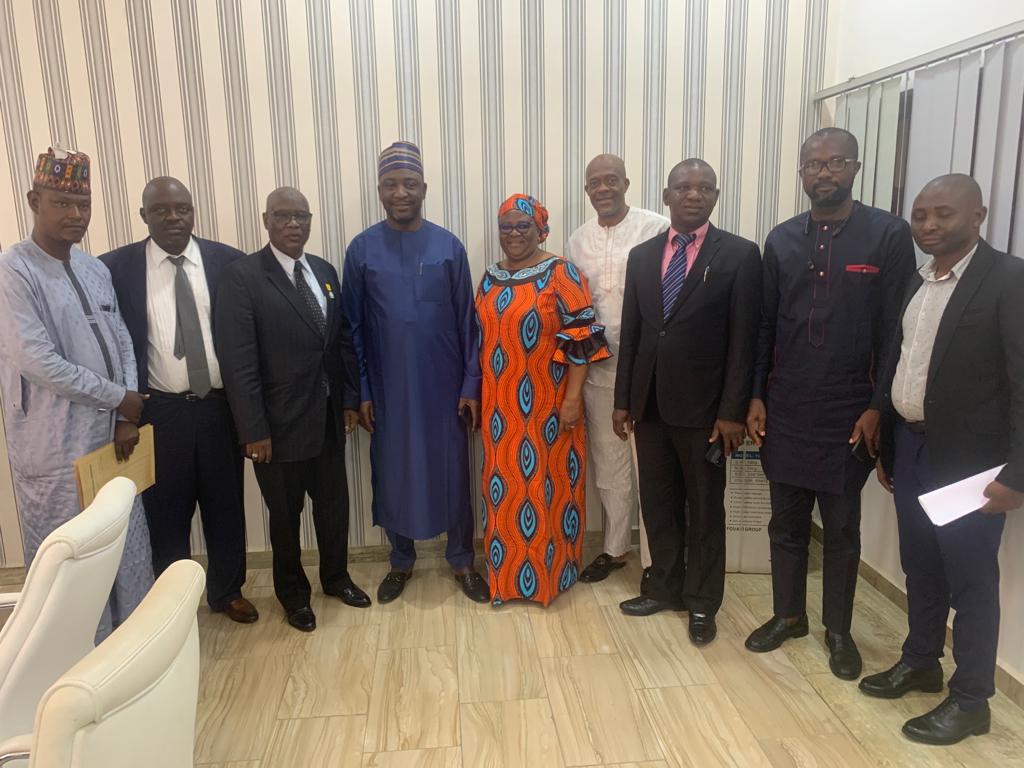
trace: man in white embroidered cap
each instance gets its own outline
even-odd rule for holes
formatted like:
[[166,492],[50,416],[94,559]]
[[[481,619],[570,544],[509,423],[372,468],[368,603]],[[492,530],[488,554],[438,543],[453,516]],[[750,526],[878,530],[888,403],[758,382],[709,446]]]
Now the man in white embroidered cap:
[[[108,268],[76,246],[85,235],[91,216],[90,162],[87,154],[51,149],[37,158],[33,187],[26,196],[34,217],[33,233],[0,256],[0,397],[21,524],[26,564],[30,564],[45,536],[81,511],[73,463],[77,458],[113,440],[118,458],[128,458],[136,444],[144,397],[138,393],[135,359],[130,336],[119,312]],[[135,501],[121,564],[96,639],[102,640],[133,611],[153,583],[152,556],[141,498]]]

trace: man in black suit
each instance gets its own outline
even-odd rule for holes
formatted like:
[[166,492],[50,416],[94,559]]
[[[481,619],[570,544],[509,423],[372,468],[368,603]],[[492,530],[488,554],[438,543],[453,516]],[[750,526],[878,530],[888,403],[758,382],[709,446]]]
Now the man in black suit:
[[[902,565],[906,576],[909,630],[899,662],[887,671],[863,678],[859,688],[868,695],[893,699],[913,690],[940,692],[943,686],[942,658],[948,609],[954,608],[953,653],[957,668],[949,683],[949,696],[933,710],[904,724],[903,733],[913,740],[931,744],[953,744],[971,735],[988,733],[991,717],[987,699],[993,696],[1000,612],[998,552],[1007,512],[1021,507],[1024,497],[1024,261],[995,250],[979,237],[987,213],[978,184],[967,175],[953,174],[934,179],[918,194],[911,213],[911,230],[919,248],[933,257],[915,276],[908,290],[890,360],[879,479],[895,498]],[[980,509],[944,526],[933,525],[918,502],[919,495],[1005,464],[983,493],[987,500]]]
[[244,254],[224,244],[193,237],[194,209],[190,191],[177,178],[157,177],[144,187],[140,212],[151,236],[100,256],[110,271],[122,314],[131,336],[138,368],[140,391],[149,395],[140,423],[153,425],[157,483],[143,493],[153,555],[154,572],[158,576],[174,561],[191,557],[190,538],[191,521],[198,502],[208,554],[207,597],[211,609],[243,624],[257,621],[258,611],[241,593],[246,571],[245,524],[242,487],[243,465],[214,347],[211,308],[225,267]]
[[705,161],[691,158],[672,168],[663,198],[671,213],[671,229],[633,248],[627,263],[620,346],[615,385],[613,427],[622,440],[635,428],[641,505],[653,560],[648,594],[622,602],[620,609],[628,615],[647,615],[666,609],[689,610],[689,636],[696,645],[708,644],[716,635],[715,615],[723,599],[725,566],[724,459],[744,440],[744,420],[750,395],[759,310],[761,269],[758,245],[712,226],[708,220],[718,200],[717,175]]
[[359,400],[358,375],[348,322],[340,308],[338,272],[327,261],[304,252],[312,218],[306,198],[298,190],[284,186],[269,194],[263,219],[270,243],[262,250],[238,260],[227,269],[215,308],[217,348],[223,362],[225,382],[240,440],[254,465],[256,477],[268,509],[275,592],[294,628],[312,632],[317,625],[310,605],[311,589],[300,560],[300,517],[307,492],[311,498],[320,560],[320,579],[324,592],[354,607],[369,607],[369,597],[352,582],[346,566],[349,511],[344,449],[345,437],[357,425]]

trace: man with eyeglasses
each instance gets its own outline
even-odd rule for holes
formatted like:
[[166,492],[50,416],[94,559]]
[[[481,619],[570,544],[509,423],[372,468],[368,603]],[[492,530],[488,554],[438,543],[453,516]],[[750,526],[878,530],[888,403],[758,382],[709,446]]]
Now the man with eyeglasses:
[[419,147],[409,142],[396,142],[382,151],[378,161],[378,195],[387,217],[355,237],[346,251],[342,303],[350,320],[360,374],[362,426],[370,433],[374,524],[383,528],[391,545],[390,570],[378,587],[377,600],[385,604],[398,598],[412,574],[416,556],[415,541],[447,534],[446,558],[465,596],[479,603],[490,599],[486,582],[474,568],[474,523],[470,499],[468,436],[479,424],[481,379],[472,282],[465,247],[454,234],[423,218],[422,207],[427,190]]
[[[623,567],[631,544],[631,523],[638,506],[637,482],[631,441],[620,440],[613,430],[611,417],[614,406],[615,360],[618,350],[627,258],[631,248],[669,229],[670,221],[660,214],[627,204],[625,197],[630,185],[623,160],[615,155],[601,154],[592,159],[586,167],[584,189],[597,215],[580,226],[571,236],[566,247],[566,257],[575,264],[587,278],[599,321],[605,328],[605,336],[614,358],[589,365],[584,395],[588,447],[604,515],[604,550],[581,573],[580,580],[586,582],[603,581],[614,571]],[[644,576],[641,581],[641,591],[646,590],[651,562],[646,533],[640,518],[640,553]]]
[[143,493],[151,540],[155,575],[159,576],[173,561],[191,558],[191,522],[198,503],[209,560],[207,572],[207,600],[213,612],[222,612],[234,622],[251,623],[258,619],[257,609],[241,595],[246,569],[243,462],[223,384],[212,332],[212,306],[224,267],[244,254],[228,245],[193,237],[195,214],[191,193],[182,182],[169,176],[152,179],[143,189],[140,215],[149,229],[149,237],[100,256],[110,270],[121,312],[133,341],[140,391],[149,393],[141,422],[153,425],[157,483]]
[[305,251],[313,219],[305,196],[294,188],[282,187],[268,195],[263,221],[270,239],[265,249],[232,262],[225,271],[214,309],[216,346],[239,440],[252,464],[268,511],[275,592],[292,627],[309,633],[317,627],[311,604],[311,587],[301,564],[300,521],[307,493],[312,501],[312,515],[320,558],[319,576],[324,593],[350,606],[365,609],[371,599],[350,579],[347,566],[349,505],[344,443],[358,421],[358,375],[349,324],[340,306],[338,273],[330,263]]
[[860,553],[860,492],[875,463],[879,442],[880,413],[886,388],[880,378],[897,324],[903,292],[914,269],[915,256],[908,223],[890,213],[852,200],[852,187],[860,166],[857,139],[845,130],[827,127],[811,135],[801,147],[799,172],[811,210],[777,225],[766,238],[763,267],[763,307],[753,394],[747,419],[747,431],[759,447],[770,488],[772,515],[769,524],[773,586],[774,617],[747,637],[746,647],[753,652],[772,651],[789,638],[807,636],[806,582],[812,508],[818,502],[824,533],[822,614],[831,671],[841,679],[857,679],[862,669],[861,657],[850,632]]

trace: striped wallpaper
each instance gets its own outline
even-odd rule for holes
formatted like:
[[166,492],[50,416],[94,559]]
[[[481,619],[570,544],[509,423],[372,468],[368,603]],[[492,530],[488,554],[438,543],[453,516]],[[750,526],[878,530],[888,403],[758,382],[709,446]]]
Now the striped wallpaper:
[[[582,172],[589,157],[607,150],[623,155],[631,176],[630,203],[658,210],[666,170],[685,156],[700,155],[718,169],[722,191],[718,222],[758,241],[777,220],[791,214],[798,203],[795,169],[800,138],[815,122],[811,97],[823,82],[826,0],[0,0],[0,211],[0,246],[25,237],[31,224],[24,200],[35,154],[53,142],[87,151],[94,159],[94,216],[85,247],[94,254],[146,236],[136,211],[145,180],[162,173],[177,176],[191,187],[197,207],[197,233],[252,251],[264,241],[259,216],[267,192],[282,184],[296,185],[308,196],[316,217],[309,249],[340,267],[347,240],[382,216],[375,189],[375,159],[380,147],[400,138],[416,141],[423,148],[429,192],[425,214],[465,240],[475,276],[499,257],[493,214],[510,192],[526,191],[545,201],[552,214],[551,249],[557,251],[574,228],[593,213],[583,192]],[[371,522],[367,438],[361,434],[349,448],[353,545],[382,542]],[[8,479],[0,505],[3,556],[9,565],[21,562],[20,539]],[[251,477],[247,487],[250,550],[268,548],[262,505]],[[598,503],[592,495],[590,527],[601,527]],[[315,545],[307,525],[305,546]]]

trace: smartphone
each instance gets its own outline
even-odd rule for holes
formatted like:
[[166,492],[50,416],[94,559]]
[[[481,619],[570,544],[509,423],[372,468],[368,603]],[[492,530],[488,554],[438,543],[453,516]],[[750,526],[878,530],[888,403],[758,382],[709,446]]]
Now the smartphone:
[[866,443],[861,436],[851,447],[851,453],[855,458],[864,463],[873,463],[874,459],[870,455]]
[[715,441],[709,448],[705,456],[706,461],[715,466],[720,467],[724,466],[725,460],[725,455],[719,442]]

